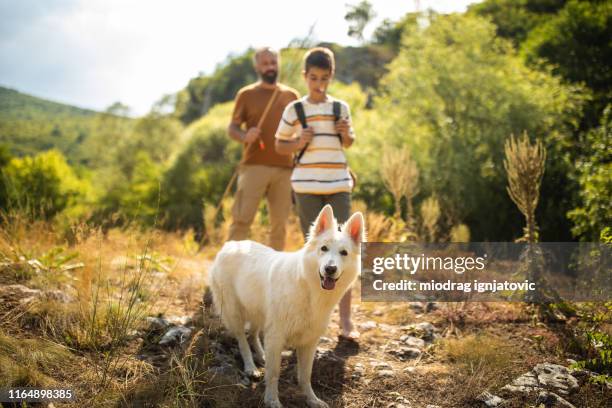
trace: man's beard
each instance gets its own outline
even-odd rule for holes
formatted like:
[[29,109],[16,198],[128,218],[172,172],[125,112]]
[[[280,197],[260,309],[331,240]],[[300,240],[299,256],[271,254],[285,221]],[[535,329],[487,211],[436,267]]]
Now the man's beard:
[[277,78],[278,72],[276,71],[271,70],[261,74],[261,79],[265,82],[269,84],[273,84],[275,83]]

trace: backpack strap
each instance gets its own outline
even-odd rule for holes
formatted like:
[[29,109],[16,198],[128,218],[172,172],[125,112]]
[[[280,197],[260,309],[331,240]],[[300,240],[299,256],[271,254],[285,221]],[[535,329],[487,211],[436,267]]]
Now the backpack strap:
[[[294,108],[299,121],[303,129],[307,128],[306,118],[303,105],[301,101],[298,101],[294,104]],[[308,146],[307,143],[301,151],[298,154],[294,156],[294,165],[295,167],[304,154]]]
[[306,118],[303,105],[301,101],[299,101],[294,104],[294,108],[296,112],[299,121],[302,127],[302,128],[306,128],[307,126]]
[[[333,113],[334,117],[334,122],[336,122],[340,119],[341,115],[341,106],[339,101],[333,101],[332,106]],[[340,144],[342,145],[342,141],[341,136],[338,132],[337,136],[340,140]]]
[[334,121],[338,121],[340,119],[341,113],[341,106],[339,101],[333,101],[332,108],[333,109]]

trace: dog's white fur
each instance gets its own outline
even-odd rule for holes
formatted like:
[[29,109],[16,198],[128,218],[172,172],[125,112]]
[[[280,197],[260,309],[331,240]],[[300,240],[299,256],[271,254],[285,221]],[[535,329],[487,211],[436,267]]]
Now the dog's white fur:
[[[265,404],[271,407],[282,407],[277,394],[282,350],[286,347],[296,347],[298,363],[298,382],[310,407],[328,407],[313,392],[310,379],[315,352],[320,337],[326,330],[332,310],[358,275],[360,264],[360,244],[364,238],[364,219],[361,213],[354,213],[339,232],[331,206],[327,205],[322,210],[311,228],[307,243],[301,250],[294,252],[280,252],[252,241],[231,241],[226,243],[218,254],[210,271],[209,282],[216,310],[226,328],[237,338],[246,373],[251,376],[259,376],[245,333],[245,325],[249,322],[255,354],[261,361],[265,360]],[[261,330],[264,335],[265,352],[258,335]],[[335,286],[329,283],[335,278]]]

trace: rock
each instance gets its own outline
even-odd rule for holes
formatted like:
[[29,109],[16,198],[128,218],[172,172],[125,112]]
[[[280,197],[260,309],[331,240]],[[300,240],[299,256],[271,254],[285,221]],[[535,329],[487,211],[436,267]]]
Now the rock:
[[176,326],[178,327],[173,327],[168,330],[163,336],[161,340],[159,341],[158,345],[165,345],[182,344],[191,334],[192,330],[186,327],[182,326]]
[[4,303],[18,303],[25,304],[30,302],[34,300],[39,297],[43,293],[37,289],[32,289],[20,284],[13,284],[15,285],[0,286],[0,300]]
[[532,372],[528,372],[515,379],[512,383],[505,386],[501,389],[511,392],[516,392],[527,393],[533,391],[537,389],[539,385],[536,374]]
[[324,359],[330,361],[340,362],[344,361],[343,359],[335,355],[333,351],[332,350],[324,349],[318,347],[315,354],[315,359]]
[[440,408],[440,406],[436,405],[429,404],[425,406],[427,407],[425,408]]
[[434,302],[429,302],[426,304],[425,311],[428,312],[434,311],[439,309],[438,305]]
[[393,370],[381,370],[377,372],[377,376],[380,377],[384,377],[386,378],[395,376]]
[[352,378],[357,379],[361,378],[365,373],[365,368],[362,363],[357,363],[353,368],[353,370],[351,376]]
[[212,374],[217,375],[227,376],[231,376],[235,375],[238,371],[230,364],[224,363],[219,366],[214,366],[209,368],[209,370]]
[[423,313],[425,309],[421,303],[419,302],[410,302],[409,304],[409,308],[418,313]]
[[[285,350],[281,352],[281,357],[284,358],[289,358],[293,355],[293,351],[291,350]],[[316,355],[317,353],[317,356],[324,353],[324,350],[317,348]]]
[[361,330],[364,331],[370,330],[375,328],[377,327],[377,323],[373,321],[369,320],[371,321],[367,321],[358,325]]
[[560,396],[555,393],[546,391],[539,392],[536,404],[544,404],[545,407],[550,408],[575,408],[575,406]]
[[543,364],[539,364],[532,370],[537,374],[539,383],[546,388],[553,388],[557,392],[564,395],[568,395],[572,391],[579,387],[578,381],[571,374],[570,370],[563,366],[554,364],[544,363]]
[[580,387],[577,379],[572,375],[572,371],[565,367],[560,365],[548,363],[537,364],[530,372],[524,374],[517,378],[510,384],[503,387],[502,390],[515,393],[527,393],[533,391],[549,391],[564,395],[568,395]]
[[157,330],[161,330],[166,329],[169,325],[170,327],[170,322],[166,319],[160,316],[161,317],[152,317],[148,316],[150,317],[146,317],[146,321],[152,329]]
[[322,337],[319,339],[319,343],[322,344],[329,344],[333,343],[333,340],[331,338],[327,337]]
[[172,324],[179,326],[187,326],[191,325],[193,319],[189,316],[169,316],[166,320]]
[[375,316],[379,317],[384,315],[384,312],[382,310],[378,309],[376,310],[372,313]]
[[399,348],[388,351],[388,353],[395,356],[401,360],[399,361],[403,361],[407,359],[412,359],[420,357],[422,353],[418,348],[411,347],[405,346],[400,346]]
[[504,401],[503,399],[495,395],[494,395],[487,391],[485,391],[475,398],[480,401],[481,401],[488,407],[497,407],[503,403]]
[[400,337],[400,341],[406,345],[412,347],[421,349],[425,347],[425,341],[422,339],[413,336],[407,335],[403,335]]
[[423,322],[419,323],[409,325],[403,326],[402,325],[401,329],[415,335],[422,339],[426,341],[433,341],[435,338],[435,326],[428,322]]
[[378,361],[373,361],[369,363],[375,370],[392,370],[392,366],[386,362]]
[[407,408],[411,406],[411,405],[410,401],[405,398],[398,392],[390,392],[386,394],[390,397],[394,397],[395,401],[386,406],[391,407],[400,408],[402,407]]
[[379,329],[385,332],[393,333],[396,331],[395,328],[391,325],[390,325],[382,323],[378,324]]

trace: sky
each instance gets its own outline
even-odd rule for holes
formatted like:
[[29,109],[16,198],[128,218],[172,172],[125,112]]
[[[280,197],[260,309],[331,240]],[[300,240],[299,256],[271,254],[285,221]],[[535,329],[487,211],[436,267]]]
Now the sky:
[[[314,23],[314,40],[332,42],[344,45],[358,45],[357,41],[347,36],[348,25],[344,18],[348,4],[357,4],[358,0],[259,1],[157,0],[0,0],[0,85],[40,97],[81,107],[102,110],[118,101],[130,107],[132,116],[145,114],[163,95],[177,92],[185,86],[189,79],[201,73],[209,74],[231,54],[241,53],[250,46],[257,47],[266,45],[281,48],[296,38],[305,37]],[[365,31],[366,39],[384,18],[396,20],[414,9],[418,1],[421,11],[430,8],[443,13],[464,11],[473,0],[406,1],[390,0],[370,0],[377,16]]]

